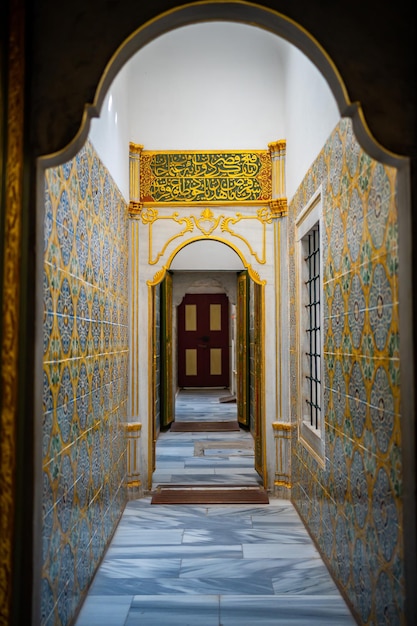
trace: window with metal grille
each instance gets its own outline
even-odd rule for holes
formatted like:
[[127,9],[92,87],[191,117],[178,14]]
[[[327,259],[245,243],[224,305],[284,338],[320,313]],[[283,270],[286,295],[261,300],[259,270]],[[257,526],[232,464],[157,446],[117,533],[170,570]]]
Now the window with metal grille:
[[321,192],[320,188],[301,212],[296,221],[295,239],[297,248],[297,269],[298,277],[297,300],[298,350],[299,373],[298,386],[298,405],[299,409],[298,422],[298,431],[300,440],[322,466],[325,466],[325,440],[323,406],[323,390],[322,377],[323,363],[322,310],[323,294],[321,233],[322,213]]
[[321,327],[320,318],[320,236],[319,223],[304,237],[307,254],[304,260],[308,269],[308,275],[306,283],[308,298],[306,305],[306,318],[307,352],[308,367],[305,376],[308,382],[308,395],[305,399],[307,406],[307,414],[311,427],[318,429],[320,424],[321,402],[321,339],[320,335]]

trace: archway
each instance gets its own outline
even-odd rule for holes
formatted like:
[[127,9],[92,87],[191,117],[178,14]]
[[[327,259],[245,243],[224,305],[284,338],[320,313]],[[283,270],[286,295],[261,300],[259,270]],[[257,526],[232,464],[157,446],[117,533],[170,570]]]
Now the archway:
[[[194,237],[179,246],[170,254],[168,263],[148,282],[151,316],[152,340],[149,346],[149,362],[151,366],[152,416],[148,424],[149,439],[148,484],[150,489],[156,460],[156,443],[161,429],[170,427],[174,420],[176,395],[181,387],[223,387],[232,392],[237,402],[236,421],[252,433],[256,452],[255,466],[266,486],[268,473],[266,456],[264,399],[265,395],[264,363],[266,359],[265,352],[269,352],[269,361],[274,360],[269,346],[265,351],[263,312],[265,308],[264,282],[249,264],[241,247],[230,242],[213,237]],[[182,318],[183,302],[187,297],[192,299],[189,328],[186,323],[187,317]],[[207,347],[200,336],[203,331],[213,336],[214,344]],[[187,330],[199,340],[187,339],[183,345],[180,338]],[[191,357],[191,365],[186,365],[184,356],[181,351],[184,346]],[[193,372],[181,372],[180,367],[190,368]],[[198,301],[204,300],[200,314]],[[223,346],[223,333],[228,339]],[[200,376],[200,367],[205,373]]]
[[[379,147],[375,147],[367,132],[364,128],[359,121],[359,125],[362,130],[363,138],[364,142],[369,141],[373,145],[372,150],[374,150],[374,155],[376,152],[381,155],[381,149],[380,151]],[[339,98],[338,102],[342,100],[347,107],[347,101],[346,94],[344,94],[342,89],[342,92],[338,94]],[[100,92],[102,95],[105,93],[106,83],[106,79],[104,79],[100,87],[103,90]],[[258,20],[260,25],[264,25],[266,20],[265,19],[266,16],[264,14],[264,19],[261,19],[261,17],[257,12],[258,17]],[[324,65],[325,65],[327,61],[320,51],[317,56],[320,57],[320,62],[323,61]],[[163,32],[163,29],[167,26],[164,26],[165,22],[164,21],[165,17],[161,19],[161,24],[159,25],[161,28],[161,32]],[[188,19],[192,19],[191,18],[189,14],[185,14],[181,16],[184,20]],[[279,29],[279,25],[281,28],[283,24],[280,20],[281,19],[278,20],[279,24],[276,24],[276,29],[280,30]],[[239,4],[237,3],[230,3],[230,5],[228,4],[229,9],[232,7],[237,8],[235,7]],[[155,27],[157,31],[159,27],[156,27],[156,23],[151,25],[153,29],[153,33],[155,34]],[[336,75],[332,67],[329,68],[331,69],[327,68],[329,72],[333,72],[333,79]],[[293,28],[295,33],[298,29],[293,25],[289,28],[290,32]],[[391,160],[391,162],[396,162],[395,157],[389,156],[389,160]],[[357,124],[358,121],[357,116],[354,115],[354,120]],[[96,103],[97,107],[99,106],[100,98],[98,98]],[[404,251],[406,256],[407,254],[407,249],[402,249],[402,254]],[[200,17],[196,17],[194,13],[193,15],[194,15],[193,19],[200,19]],[[256,11],[258,12],[259,11],[263,12],[257,6]],[[75,144],[76,142],[75,141],[71,148],[72,149],[74,149]],[[268,28],[270,28],[270,23],[268,19]],[[361,132],[359,131],[357,136],[361,136]],[[221,7],[223,5],[217,5],[217,8]],[[347,111],[347,109],[343,109],[343,113]],[[387,156],[384,150],[383,152],[385,157]],[[285,24],[288,25],[286,20],[284,20]],[[81,133],[80,135],[77,139],[77,142],[80,137],[81,137]],[[269,11],[265,12],[267,13],[269,17]],[[149,31],[146,35],[150,35]],[[349,108],[349,113],[351,113],[351,111]],[[201,19],[206,19],[206,17],[202,18]],[[143,41],[142,39],[142,44],[140,45],[143,45]],[[312,42],[309,39],[310,43]],[[253,15],[252,13],[252,17],[253,19]],[[288,37],[288,33],[287,31],[287,35]],[[122,54],[120,58],[123,56]],[[188,17],[185,16],[188,15]],[[276,15],[275,18],[277,17]],[[107,85],[108,87],[108,82]]]

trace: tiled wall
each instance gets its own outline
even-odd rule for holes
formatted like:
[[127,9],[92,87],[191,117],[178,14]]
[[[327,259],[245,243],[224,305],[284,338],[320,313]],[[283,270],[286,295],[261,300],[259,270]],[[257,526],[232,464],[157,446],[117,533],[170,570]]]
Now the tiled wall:
[[[361,624],[404,624],[403,605],[404,598],[401,488],[402,484],[400,410],[398,286],[398,256],[396,190],[396,171],[371,160],[360,148],[355,140],[349,120],[342,120],[307,174],[290,206],[290,241],[294,241],[294,220],[318,187],[322,184],[324,256],[324,371],[325,444],[326,464],[323,470],[295,436],[292,447],[292,466],[293,500],[343,591],[356,612]],[[296,336],[294,326],[291,335],[292,398],[296,399]],[[294,247],[290,260],[291,293],[295,293]],[[295,319],[295,299],[291,298],[291,319]],[[295,401],[292,406],[292,420],[298,419]]]
[[127,207],[108,172],[101,163],[90,142],[66,165],[46,170],[44,261],[44,373],[43,456],[43,542],[42,625],[64,626],[70,622],[96,568],[125,504],[126,447],[124,428],[127,414],[128,312],[127,274],[128,252]]

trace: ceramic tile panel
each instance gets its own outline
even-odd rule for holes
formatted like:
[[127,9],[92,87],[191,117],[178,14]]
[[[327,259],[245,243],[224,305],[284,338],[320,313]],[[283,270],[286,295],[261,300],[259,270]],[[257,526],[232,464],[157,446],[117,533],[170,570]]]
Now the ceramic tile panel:
[[[362,624],[382,624],[389,617],[389,623],[404,624],[404,588],[401,491],[402,479],[398,289],[398,234],[396,192],[396,170],[375,161],[362,151],[355,138],[350,120],[340,122],[309,171],[289,206],[289,242],[293,241],[295,219],[317,189],[322,186],[323,221],[324,343],[325,468],[320,467],[294,433],[292,445],[293,500],[334,576]],[[296,366],[296,302],[292,299],[291,368]],[[294,257],[289,264],[292,293],[295,287]],[[296,405],[292,403],[292,420],[297,421]]]
[[75,158],[64,165],[45,171],[44,299],[43,478],[43,532],[42,625],[65,626],[70,623],[120,517],[125,501],[126,448],[124,434],[126,415],[128,346],[127,341],[127,320],[128,302],[125,288],[127,273],[128,248],[126,203],[91,145],[88,141]]

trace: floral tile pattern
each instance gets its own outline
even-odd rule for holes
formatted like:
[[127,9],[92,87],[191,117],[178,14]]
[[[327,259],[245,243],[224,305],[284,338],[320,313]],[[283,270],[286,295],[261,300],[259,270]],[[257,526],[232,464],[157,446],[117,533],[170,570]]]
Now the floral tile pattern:
[[[398,234],[396,196],[396,170],[375,162],[359,148],[349,120],[342,120],[313,164],[289,206],[290,295],[295,293],[294,221],[316,190],[322,185],[323,220],[325,468],[320,467],[294,434],[291,460],[293,501],[357,618],[362,624],[404,623],[404,589],[401,493],[402,489],[398,288]],[[121,515],[125,500],[126,450],[124,430],[127,414],[128,321],[127,276],[128,250],[127,207],[111,177],[88,142],[74,159],[45,173],[44,263],[43,480],[43,529],[42,626],[65,626],[71,622]],[[297,387],[296,298],[290,296],[291,337],[290,372],[292,420],[297,422]]]
[[[289,207],[290,279],[295,289],[295,270],[294,249],[291,245],[295,219],[317,189],[322,186],[323,223],[324,295],[325,446],[326,466],[322,469],[294,434],[292,450],[292,496],[296,506],[361,624],[404,624],[404,590],[401,485],[401,436],[400,413],[398,282],[396,171],[373,160],[361,150],[354,136],[350,119],[340,122],[303,181]],[[292,321],[291,352],[291,368],[296,367],[296,327]],[[296,300],[291,299],[291,321],[296,318]],[[296,404],[292,401],[292,420],[297,421]]]
[[44,295],[44,321],[43,508],[43,542],[42,625],[63,626],[70,623],[120,517],[125,501],[126,452],[124,426],[127,417],[128,303],[126,291],[128,252],[127,207],[119,191],[99,159],[91,143],[87,143],[74,159],[63,165],[46,171],[45,180]]

